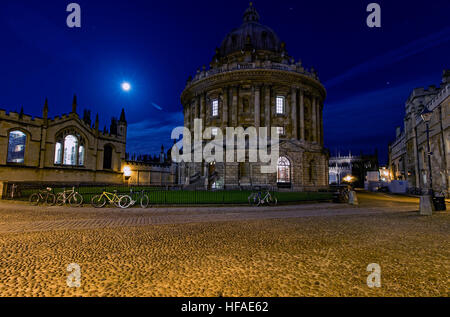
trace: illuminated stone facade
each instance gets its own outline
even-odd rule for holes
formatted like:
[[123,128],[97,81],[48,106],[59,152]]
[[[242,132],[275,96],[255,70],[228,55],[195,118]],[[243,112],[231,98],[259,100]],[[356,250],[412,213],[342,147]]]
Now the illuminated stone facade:
[[429,124],[430,128],[431,166],[432,171],[433,189],[438,192],[444,191],[448,198],[449,194],[450,180],[449,176],[450,172],[450,71],[446,69],[443,73],[442,83],[439,87],[431,86],[427,88],[418,88],[414,89],[407,101],[405,107],[404,129],[398,128],[396,135],[396,140],[389,145],[389,163],[392,179],[397,180],[407,180],[409,187],[421,189],[424,193],[430,186],[430,178],[428,164],[428,157],[426,131],[426,126],[420,115],[425,106],[433,113]]
[[284,157],[288,160],[289,168],[280,166],[279,173],[261,174],[259,163],[187,163],[181,165],[179,182],[188,185],[196,185],[208,188],[268,185],[295,190],[315,190],[328,186],[328,155],[323,146],[323,108],[326,92],[313,67],[309,70],[303,67],[300,61],[296,61],[288,54],[285,43],[281,42],[273,30],[259,23],[259,15],[251,5],[245,12],[242,25],[228,34],[214,56],[209,69],[198,70],[194,78],[189,78],[181,97],[184,111],[184,124],[194,135],[194,119],[201,119],[203,127],[217,127],[225,131],[225,127],[270,127],[280,127],[280,162],[285,162]]
[[14,183],[73,184],[88,183],[118,184],[123,183],[122,162],[125,158],[127,124],[123,110],[119,120],[112,120],[110,131],[100,131],[98,117],[92,124],[89,112],[85,112],[82,118],[77,113],[77,100],[74,96],[71,113],[53,118],[48,118],[48,101],[44,104],[42,117],[32,117],[23,113],[0,111],[0,175],[0,193],[4,193],[3,183]]

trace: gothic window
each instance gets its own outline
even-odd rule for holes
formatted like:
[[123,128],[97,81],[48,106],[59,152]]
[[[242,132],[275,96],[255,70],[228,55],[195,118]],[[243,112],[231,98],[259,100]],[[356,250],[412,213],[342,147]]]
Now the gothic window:
[[9,134],[8,153],[7,157],[7,161],[8,163],[12,163],[23,164],[24,162],[25,151],[26,141],[26,134],[21,131],[16,130],[18,131],[11,131]]
[[290,161],[285,157],[281,157],[278,159],[277,166],[277,182],[280,183],[290,183],[291,181],[291,172]]
[[111,145],[105,145],[104,150],[103,167],[103,169],[112,169],[112,157],[113,149]]
[[57,142],[55,146],[55,157],[54,164],[59,165],[61,164],[62,150],[62,144],[61,142]]
[[285,114],[285,97],[283,96],[277,96],[276,99],[276,114]]
[[64,165],[73,166],[77,165],[78,142],[78,139],[73,135],[69,135],[65,137],[64,142],[64,159],[63,161]]
[[78,155],[78,165],[83,166],[84,164],[84,159],[85,151],[84,146],[81,145],[79,148]]
[[212,102],[212,115],[213,117],[217,117],[219,114],[219,101],[218,99],[214,99]]
[[54,162],[55,165],[73,166],[84,166],[85,158],[85,146],[84,139],[75,130],[69,129],[58,134],[56,138],[57,142],[55,143]]

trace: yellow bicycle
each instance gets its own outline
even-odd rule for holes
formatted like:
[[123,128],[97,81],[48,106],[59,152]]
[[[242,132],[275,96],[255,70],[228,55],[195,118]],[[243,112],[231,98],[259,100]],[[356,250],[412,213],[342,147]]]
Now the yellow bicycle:
[[[96,208],[102,208],[108,203],[117,207],[124,209],[129,207],[129,202],[133,201],[132,200],[130,196],[126,195],[117,195],[117,191],[116,189],[113,193],[104,191],[103,190],[102,194],[92,197],[91,201],[91,205],[95,207]],[[126,199],[122,199],[124,196],[125,198]]]

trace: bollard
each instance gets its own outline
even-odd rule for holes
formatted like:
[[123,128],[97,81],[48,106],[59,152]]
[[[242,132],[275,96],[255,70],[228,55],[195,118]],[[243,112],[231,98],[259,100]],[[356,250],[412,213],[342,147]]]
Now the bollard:
[[419,211],[420,215],[426,216],[430,216],[434,210],[433,202],[432,200],[432,196],[430,195],[420,196],[420,206]]
[[349,194],[349,199],[348,203],[352,205],[359,205],[356,193],[355,191],[350,191]]

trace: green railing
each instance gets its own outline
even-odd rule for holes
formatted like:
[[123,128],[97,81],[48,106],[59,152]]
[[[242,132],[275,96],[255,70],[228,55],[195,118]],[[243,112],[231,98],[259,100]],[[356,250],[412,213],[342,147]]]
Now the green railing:
[[[93,196],[100,194],[104,191],[111,192],[117,191],[118,194],[126,194],[130,195],[130,189],[133,191],[132,196],[134,200],[139,197],[140,191],[144,190],[150,201],[150,205],[186,205],[195,204],[199,205],[204,204],[247,204],[249,195],[256,191],[244,190],[203,191],[165,190],[160,188],[139,186],[131,188],[126,186],[102,186],[98,187],[92,186],[82,186],[74,188],[83,196],[85,204],[89,204]],[[270,192],[277,197],[279,203],[283,203],[309,201],[327,201],[332,200],[333,196],[332,192]],[[39,191],[40,188],[25,188],[20,188],[19,195],[14,199],[26,201],[32,193]],[[63,188],[53,188],[52,191],[56,194],[63,191],[64,189],[68,190],[72,187],[67,187]]]

